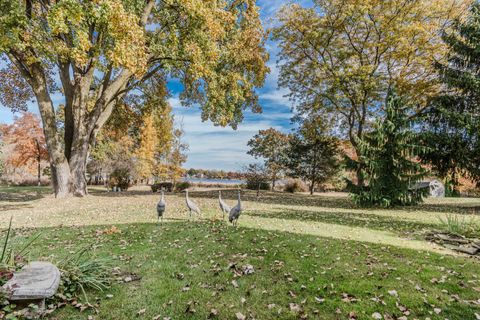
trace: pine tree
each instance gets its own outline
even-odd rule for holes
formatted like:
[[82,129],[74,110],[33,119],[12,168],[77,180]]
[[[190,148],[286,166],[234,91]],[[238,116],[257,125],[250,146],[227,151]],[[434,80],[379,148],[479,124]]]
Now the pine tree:
[[438,175],[442,176],[455,187],[458,183],[457,179],[459,174],[465,173],[478,182],[480,182],[480,91],[479,87],[480,79],[480,3],[476,0],[472,5],[469,16],[463,21],[458,21],[453,32],[444,35],[443,39],[450,48],[448,63],[437,65],[442,80],[446,88],[444,92],[433,100],[426,112],[423,140],[430,150],[421,157],[423,161],[431,165]]
[[349,183],[353,196],[354,201],[361,206],[375,206],[390,207],[400,205],[412,205],[421,201],[426,191],[415,188],[415,184],[425,176],[426,172],[415,158],[423,151],[424,147],[417,144],[418,135],[411,131],[411,121],[407,110],[411,110],[411,106],[406,103],[403,98],[398,96],[394,91],[390,91],[387,97],[384,119],[376,123],[374,130],[366,135],[363,141],[359,141],[362,157],[359,161],[365,164],[364,172],[367,185],[361,188]]

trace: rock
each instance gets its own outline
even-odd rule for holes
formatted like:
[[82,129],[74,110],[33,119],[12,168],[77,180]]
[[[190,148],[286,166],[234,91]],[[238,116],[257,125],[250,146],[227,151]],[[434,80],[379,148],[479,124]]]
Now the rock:
[[479,254],[480,249],[474,247],[466,246],[459,246],[447,244],[444,244],[444,248],[445,247],[449,249],[464,253],[471,255],[476,255],[478,252]]
[[444,234],[436,234],[436,237],[441,240],[445,241],[458,243],[463,244],[468,244],[470,241],[466,239],[459,237],[455,237],[450,235]]
[[3,287],[9,293],[9,300],[15,301],[22,300],[41,300],[53,296],[57,291],[60,281],[60,272],[56,266],[48,262],[35,261],[27,265],[17,272],[15,272],[13,276]]
[[466,246],[459,246],[457,250],[464,253],[471,255],[476,255],[480,250],[480,249],[474,247]]
[[430,197],[435,198],[444,198],[445,196],[445,188],[444,184],[437,180],[432,180],[434,181],[430,181],[429,187],[430,193]]
[[444,198],[445,196],[445,187],[443,183],[437,180],[433,180],[431,181],[422,181],[417,183],[413,186],[410,188],[414,190],[423,189],[429,190],[428,191],[428,196],[434,198]]

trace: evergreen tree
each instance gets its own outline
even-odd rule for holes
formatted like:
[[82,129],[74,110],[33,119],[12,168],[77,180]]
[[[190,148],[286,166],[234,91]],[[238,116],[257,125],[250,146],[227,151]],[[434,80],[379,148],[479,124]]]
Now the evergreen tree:
[[[349,180],[349,186],[353,194],[354,201],[361,206],[377,206],[390,207],[400,205],[412,205],[421,201],[426,191],[415,188],[415,184],[424,177],[426,172],[415,159],[425,148],[417,144],[418,135],[411,131],[411,121],[407,110],[411,110],[411,106],[406,103],[403,98],[398,96],[394,91],[390,91],[387,97],[384,120],[376,123],[373,131],[367,134],[363,140],[358,142],[361,149],[362,158],[357,160],[365,164],[364,172],[367,185],[363,187],[357,187]],[[356,163],[352,160],[347,166],[355,167]]]
[[446,89],[443,94],[434,99],[427,110],[424,125],[423,141],[429,147],[427,152],[421,157],[424,162],[430,164],[437,173],[452,184],[454,189],[458,184],[457,178],[460,173],[465,173],[473,179],[480,183],[480,46],[480,3],[475,1],[471,7],[469,16],[466,20],[456,22],[454,31],[443,36],[444,41],[451,48],[448,63],[436,65]]

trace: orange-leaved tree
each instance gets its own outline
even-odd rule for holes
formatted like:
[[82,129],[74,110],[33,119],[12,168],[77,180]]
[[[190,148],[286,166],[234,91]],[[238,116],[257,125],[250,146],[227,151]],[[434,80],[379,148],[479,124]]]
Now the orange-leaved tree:
[[42,160],[48,160],[48,153],[45,141],[45,137],[40,123],[40,119],[35,114],[28,112],[23,112],[21,117],[16,117],[13,124],[7,125],[1,127],[2,138],[5,143],[14,145],[12,151],[7,157],[6,163],[14,168],[25,166],[32,168],[36,167],[38,185],[40,185],[41,175],[41,164]]

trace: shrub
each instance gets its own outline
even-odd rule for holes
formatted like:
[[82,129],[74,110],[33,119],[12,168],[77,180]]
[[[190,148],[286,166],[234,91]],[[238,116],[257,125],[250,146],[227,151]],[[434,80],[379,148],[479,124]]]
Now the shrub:
[[60,292],[68,299],[73,297],[77,297],[82,293],[87,303],[86,289],[101,291],[108,289],[113,279],[111,264],[111,260],[93,256],[90,252],[90,248],[87,247],[57,263],[58,268],[60,269],[62,274]]
[[172,192],[173,188],[173,183],[169,182],[163,182],[159,183],[156,183],[152,185],[151,184],[151,188],[152,192],[157,192],[161,190],[168,191],[168,192]]
[[300,192],[304,192],[308,191],[308,187],[306,185],[302,180],[298,179],[290,179],[285,183],[284,190],[286,192],[293,193]]
[[258,164],[250,164],[244,168],[245,173],[244,174],[246,178],[246,188],[252,190],[270,190],[270,185],[268,182],[268,176],[267,171],[264,165]]
[[446,214],[445,219],[439,218],[439,220],[442,226],[447,232],[458,235],[467,236],[477,236],[480,232],[480,227],[479,223],[472,218],[463,216],[461,217],[457,215],[451,214]]
[[110,188],[117,187],[117,188],[121,188],[121,190],[127,190],[129,187],[130,178],[130,174],[129,169],[123,168],[116,168],[110,175],[108,184]]
[[180,182],[175,185],[175,190],[178,191],[183,191],[191,187],[191,183],[187,181],[182,181],[184,182]]
[[13,216],[9,220],[9,225],[6,231],[5,239],[3,240],[2,247],[0,254],[0,287],[4,284],[13,276],[13,272],[19,269],[23,266],[26,261],[24,257],[28,248],[37,240],[40,235],[40,233],[34,236],[19,248],[18,249],[18,244],[12,243],[11,235],[12,231],[12,222]]
[[270,185],[269,183],[265,181],[251,180],[247,179],[246,188],[252,190],[270,190]]

